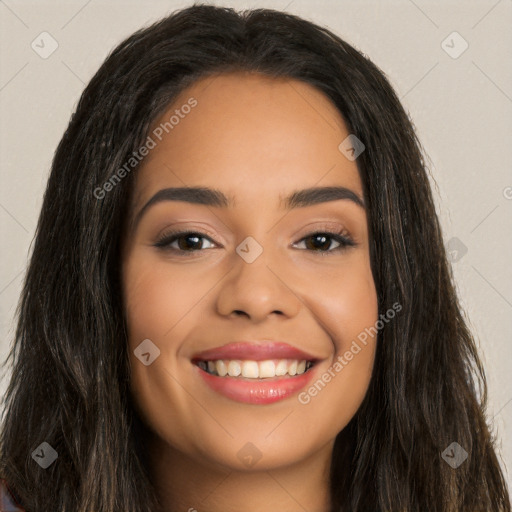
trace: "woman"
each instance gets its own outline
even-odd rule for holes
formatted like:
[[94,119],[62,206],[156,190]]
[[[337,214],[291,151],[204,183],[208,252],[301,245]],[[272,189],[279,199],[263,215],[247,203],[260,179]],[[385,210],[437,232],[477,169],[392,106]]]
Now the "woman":
[[387,80],[376,66],[331,32],[292,15],[264,9],[244,12],[197,4],[131,36],[112,52],[85,90],[55,155],[21,301],[1,441],[0,473],[26,511],[174,511],[183,510],[447,511],[510,510],[509,498],[484,415],[486,387],[482,365],[457,300],[422,155],[413,127]]

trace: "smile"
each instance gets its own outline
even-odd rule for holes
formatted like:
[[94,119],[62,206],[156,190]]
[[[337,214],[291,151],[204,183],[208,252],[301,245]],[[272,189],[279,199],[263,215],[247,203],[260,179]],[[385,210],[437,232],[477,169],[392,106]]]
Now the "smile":
[[303,374],[313,366],[313,361],[301,360],[277,359],[273,360],[256,361],[248,360],[243,361],[235,360],[197,361],[197,366],[209,374],[221,377],[226,377],[254,379],[263,379],[286,376],[293,376]]
[[307,385],[313,377],[319,358],[287,343],[265,340],[257,341],[236,341],[202,351],[193,355],[191,361],[199,378],[212,390],[217,394],[234,401],[243,403],[264,405],[273,403],[288,398],[297,393]]

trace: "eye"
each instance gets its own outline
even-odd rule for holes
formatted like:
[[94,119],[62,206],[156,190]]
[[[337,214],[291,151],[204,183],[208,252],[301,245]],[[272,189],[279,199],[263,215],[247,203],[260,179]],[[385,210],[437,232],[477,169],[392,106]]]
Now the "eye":
[[[346,248],[355,246],[356,244],[346,233],[342,232],[317,231],[309,234],[298,242],[299,244],[303,242],[305,243],[305,248],[315,252],[334,252],[346,249]],[[331,244],[335,241],[338,245],[332,248]]]
[[183,231],[179,232],[175,232],[164,234],[154,245],[159,248],[172,250],[180,252],[195,252],[202,249],[214,247],[212,245],[205,247],[203,240],[207,240],[207,243],[212,244],[212,240],[207,236],[204,233],[191,231]]
[[[164,250],[168,250],[182,254],[196,252],[206,249],[210,249],[216,247],[211,238],[204,233],[196,231],[178,231],[164,234],[153,246]],[[346,232],[342,231],[333,232],[327,231],[318,231],[310,233],[294,245],[304,244],[304,247],[310,251],[322,253],[331,253],[343,250],[357,245]],[[338,245],[332,247],[333,242]],[[205,240],[207,245],[205,247]]]

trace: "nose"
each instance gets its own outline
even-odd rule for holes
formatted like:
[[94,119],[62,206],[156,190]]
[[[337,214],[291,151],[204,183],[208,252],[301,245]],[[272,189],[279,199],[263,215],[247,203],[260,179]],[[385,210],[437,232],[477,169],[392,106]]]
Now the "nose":
[[287,282],[285,274],[279,271],[279,266],[272,263],[272,268],[268,266],[264,251],[254,262],[248,263],[236,255],[232,271],[228,273],[219,292],[217,299],[217,312],[224,317],[233,317],[246,316],[255,323],[263,321],[270,315],[276,315],[291,318],[297,315],[301,306],[301,301],[292,289],[292,283]]

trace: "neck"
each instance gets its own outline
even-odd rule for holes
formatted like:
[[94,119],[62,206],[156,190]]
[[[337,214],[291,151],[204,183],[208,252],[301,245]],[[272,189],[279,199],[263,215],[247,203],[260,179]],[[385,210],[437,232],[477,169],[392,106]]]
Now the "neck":
[[288,466],[267,470],[240,471],[193,458],[175,449],[155,436],[151,436],[148,444],[151,475],[159,501],[163,507],[158,512],[237,512],[266,512],[270,510],[281,510],[289,512],[330,512],[329,473],[334,441],[327,443],[321,450],[310,457]]

